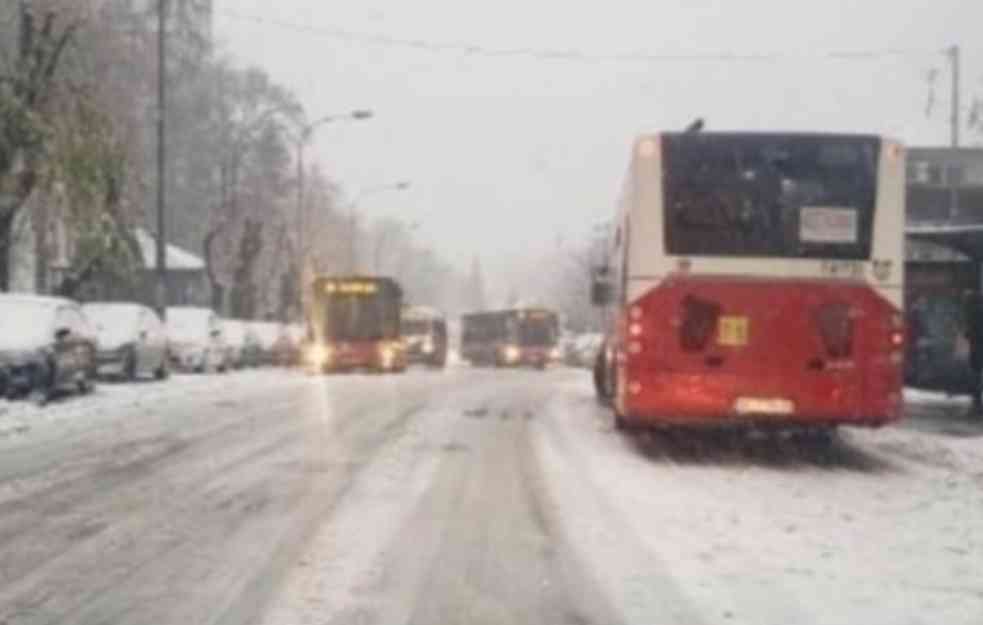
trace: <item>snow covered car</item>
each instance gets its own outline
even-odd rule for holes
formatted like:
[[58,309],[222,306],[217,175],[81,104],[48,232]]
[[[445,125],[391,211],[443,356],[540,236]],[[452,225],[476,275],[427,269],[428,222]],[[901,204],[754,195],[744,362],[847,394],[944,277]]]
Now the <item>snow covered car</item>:
[[4,391],[8,399],[31,393],[41,402],[51,398],[59,390],[72,388],[84,393],[92,390],[95,371],[95,345],[90,328],[78,304],[63,298],[12,295],[2,294],[0,298],[0,367],[3,371]]
[[258,340],[259,348],[259,364],[266,365],[275,364],[275,347],[279,338],[283,332],[283,326],[277,322],[253,321],[248,325]]
[[241,320],[223,319],[222,323],[224,340],[226,345],[229,367],[234,368],[254,367],[259,364],[260,350],[258,339],[250,327],[249,323]]
[[272,361],[275,366],[292,366],[298,363],[300,358],[299,345],[287,327],[281,325],[279,329],[279,334],[272,348]]
[[194,372],[226,371],[229,366],[229,355],[223,338],[221,322],[218,316],[210,309],[197,307],[172,307],[167,309],[166,324],[170,359],[173,365],[180,370]]
[[142,375],[151,375],[158,379],[165,379],[168,374],[167,351],[167,338],[164,327],[156,313],[146,306],[133,303],[107,303],[86,303],[82,310],[95,330],[97,341],[96,361],[98,374],[102,376],[121,377],[128,380],[133,380]]

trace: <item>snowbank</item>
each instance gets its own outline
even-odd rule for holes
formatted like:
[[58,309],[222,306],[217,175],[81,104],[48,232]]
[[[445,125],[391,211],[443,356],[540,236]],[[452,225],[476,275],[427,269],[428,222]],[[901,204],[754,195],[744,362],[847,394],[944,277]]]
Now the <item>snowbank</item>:
[[48,434],[66,435],[73,431],[85,429],[100,423],[136,419],[148,411],[157,412],[176,402],[201,402],[204,410],[213,401],[235,398],[245,393],[258,394],[293,384],[302,384],[305,377],[297,371],[285,370],[244,371],[223,375],[174,375],[162,382],[148,380],[131,383],[100,383],[93,394],[84,396],[68,394],[42,408],[27,400],[9,401],[0,398],[0,447],[18,443],[21,439]]

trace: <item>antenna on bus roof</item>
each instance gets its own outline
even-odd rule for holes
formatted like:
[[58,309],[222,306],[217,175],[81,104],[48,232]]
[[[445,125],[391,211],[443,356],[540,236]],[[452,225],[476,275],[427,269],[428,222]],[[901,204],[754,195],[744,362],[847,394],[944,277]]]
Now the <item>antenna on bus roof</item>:
[[704,118],[698,118],[692,122],[688,125],[684,131],[687,134],[697,133],[703,130],[704,126]]

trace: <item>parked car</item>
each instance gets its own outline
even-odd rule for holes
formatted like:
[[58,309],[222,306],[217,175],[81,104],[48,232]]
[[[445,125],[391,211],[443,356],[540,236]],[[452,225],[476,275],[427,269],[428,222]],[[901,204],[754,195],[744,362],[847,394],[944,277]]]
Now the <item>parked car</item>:
[[0,297],[0,369],[3,373],[5,395],[10,399],[30,393],[40,402],[45,402],[60,390],[71,388],[87,394],[94,386],[96,345],[89,325],[79,305],[69,300],[60,298],[3,294]]
[[260,354],[259,342],[248,322],[240,320],[222,319],[223,337],[225,341],[228,355],[228,363],[231,368],[255,367],[259,364]]
[[258,340],[259,348],[259,364],[264,365],[270,365],[275,363],[274,352],[274,348],[283,331],[281,324],[275,322],[255,321],[249,324],[250,328]]
[[168,374],[167,349],[167,337],[165,329],[156,312],[146,306],[134,303],[88,303],[81,308],[96,333],[97,345],[96,359],[97,371],[100,376],[110,376],[133,380],[142,375],[151,375],[157,379],[165,379]]
[[229,355],[223,338],[221,320],[211,309],[195,307],[172,307],[167,309],[166,322],[170,358],[173,365],[180,370],[195,372],[226,371],[229,366]]
[[272,358],[274,366],[293,366],[299,362],[300,346],[287,326],[279,325],[279,334],[272,348]]

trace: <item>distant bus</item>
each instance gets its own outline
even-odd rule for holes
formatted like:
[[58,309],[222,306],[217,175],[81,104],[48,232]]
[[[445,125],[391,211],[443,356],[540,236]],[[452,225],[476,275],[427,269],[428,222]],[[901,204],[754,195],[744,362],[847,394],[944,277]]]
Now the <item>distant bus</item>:
[[599,395],[613,406],[617,426],[693,426],[735,424],[824,430],[841,424],[879,426],[902,416],[905,156],[901,144],[875,136],[824,134],[694,133],[648,135],[637,140],[613,229],[606,263],[594,285],[594,302],[607,306],[610,327],[594,373]]
[[313,281],[308,316],[308,341],[304,357],[306,366],[313,371],[325,372],[364,369],[386,372],[402,372],[407,365],[400,334],[400,322],[402,302],[402,290],[395,280],[385,277],[352,276],[348,277],[318,277]]
[[446,364],[448,348],[448,335],[446,321],[443,314],[434,308],[419,306],[408,306],[403,309],[401,324],[401,331],[407,362],[411,364],[418,363],[437,368],[443,368]]
[[538,308],[528,308],[467,314],[462,317],[461,357],[473,365],[505,367],[528,366],[543,368],[559,360],[560,355],[558,350],[559,326],[558,316],[554,311]]

